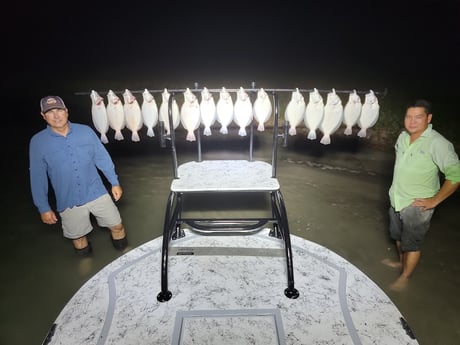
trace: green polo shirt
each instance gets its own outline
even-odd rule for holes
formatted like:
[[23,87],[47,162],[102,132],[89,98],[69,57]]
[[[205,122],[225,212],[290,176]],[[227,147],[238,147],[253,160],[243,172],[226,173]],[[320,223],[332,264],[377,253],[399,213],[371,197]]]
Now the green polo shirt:
[[431,123],[420,137],[410,144],[410,135],[405,130],[400,134],[395,145],[396,159],[394,168],[393,181],[389,191],[390,202],[393,208],[398,211],[410,205],[415,198],[428,198],[433,196],[440,190],[440,183],[439,172],[443,173],[446,179],[454,183],[460,182],[460,164],[459,159],[452,144],[439,133],[433,129]]

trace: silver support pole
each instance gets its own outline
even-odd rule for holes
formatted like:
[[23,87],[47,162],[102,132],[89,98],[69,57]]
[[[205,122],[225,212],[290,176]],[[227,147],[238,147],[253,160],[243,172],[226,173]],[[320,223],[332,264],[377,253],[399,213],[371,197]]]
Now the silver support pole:
[[168,108],[169,128],[171,144],[171,151],[172,155],[173,171],[174,179],[178,179],[178,165],[176,148],[175,137],[175,131],[173,123],[173,113],[172,106],[175,95],[174,91],[170,95],[168,102]]

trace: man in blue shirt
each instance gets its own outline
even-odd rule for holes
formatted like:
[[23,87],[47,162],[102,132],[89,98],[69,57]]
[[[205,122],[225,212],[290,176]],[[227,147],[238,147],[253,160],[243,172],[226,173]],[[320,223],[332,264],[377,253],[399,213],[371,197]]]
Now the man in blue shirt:
[[119,250],[125,249],[127,245],[127,236],[118,210],[102,181],[99,171],[102,172],[112,186],[111,190],[114,200],[118,201],[122,195],[122,189],[119,183],[111,157],[95,133],[89,126],[73,123],[68,120],[68,110],[60,96],[48,96],[41,99],[41,115],[47,123],[47,127],[32,137],[29,148],[31,190],[34,203],[40,213],[42,221],[47,224],[55,224],[58,220],[57,216],[50,205],[48,195],[49,181],[53,189],[56,200],[56,207],[61,219],[64,237],[71,239],[77,253],[83,255],[91,253],[92,249],[86,235],[93,230],[90,218],[90,213],[94,215],[99,226],[110,228],[112,245]]
[[[391,205],[389,210],[390,222],[389,230],[391,238],[395,240],[399,256],[399,261],[384,260],[383,263],[401,270],[399,278],[392,284],[390,288],[397,291],[405,288],[420,259],[422,246],[435,208],[458,189],[460,180],[460,162],[452,144],[439,133],[432,128],[431,122],[432,116],[430,103],[424,100],[417,100],[407,107],[404,121],[405,129],[399,136],[395,145],[396,157],[393,180],[389,193]],[[441,186],[439,176],[440,171],[444,176],[444,181]]]

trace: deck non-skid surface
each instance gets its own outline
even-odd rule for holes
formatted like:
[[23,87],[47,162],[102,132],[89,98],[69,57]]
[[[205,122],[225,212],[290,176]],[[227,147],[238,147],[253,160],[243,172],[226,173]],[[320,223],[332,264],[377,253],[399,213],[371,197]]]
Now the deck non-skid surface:
[[291,236],[294,264],[295,284],[301,295],[296,299],[289,299],[283,294],[287,284],[285,258],[280,250],[284,244],[281,240],[268,236],[268,228],[255,234],[244,236],[201,236],[187,230],[184,238],[172,242],[169,260],[169,288],[173,296],[168,302],[161,303],[155,298],[160,290],[161,238],[154,239],[130,251],[108,265],[81,287],[64,308],[56,320],[55,332],[49,344],[77,345],[94,344],[182,344],[216,345],[327,344],[378,344],[382,345],[419,344],[407,335],[400,322],[401,314],[384,292],[365,275],[346,260],[324,247],[296,236]]
[[252,191],[274,191],[279,189],[280,187],[277,179],[272,177],[272,165],[266,162],[260,161],[234,160],[216,160],[206,161],[198,162],[194,161],[183,164],[178,167],[178,179],[173,180],[171,186],[171,190],[175,192],[204,192],[208,191],[213,192]]

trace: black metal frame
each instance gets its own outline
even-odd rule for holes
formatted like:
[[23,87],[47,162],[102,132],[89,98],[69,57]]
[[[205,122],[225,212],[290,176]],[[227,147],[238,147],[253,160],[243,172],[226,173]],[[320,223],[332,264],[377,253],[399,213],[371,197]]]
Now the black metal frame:
[[[285,204],[280,189],[269,191],[248,191],[256,193],[270,193],[272,216],[265,218],[231,218],[227,219],[195,218],[182,218],[182,212],[184,195],[189,193],[171,191],[168,198],[165,214],[163,234],[161,270],[161,290],[156,297],[159,302],[164,302],[170,300],[172,295],[168,288],[168,259],[169,245],[171,241],[185,236],[182,225],[187,224],[197,231],[208,234],[246,234],[258,231],[267,224],[271,224],[272,228],[268,235],[284,240],[288,283],[284,293],[287,298],[295,299],[300,295],[294,284],[294,275],[292,253],[288,220]],[[177,157],[172,117],[172,103],[175,93],[171,93],[168,105],[168,112],[170,128],[170,134],[168,138],[164,135],[164,124],[160,123],[161,146],[165,146],[165,139],[170,139],[171,147],[174,179],[178,179],[177,162]],[[276,177],[277,143],[279,138],[278,129],[279,116],[278,112],[279,108],[278,96],[276,92],[272,92],[274,111],[273,145],[272,156],[272,177]],[[251,123],[250,128],[250,138],[249,161],[253,161],[253,127]],[[197,130],[198,161],[201,161],[201,145],[200,134]],[[284,139],[287,132],[287,122],[284,126]],[[251,89],[252,97],[257,89]]]

